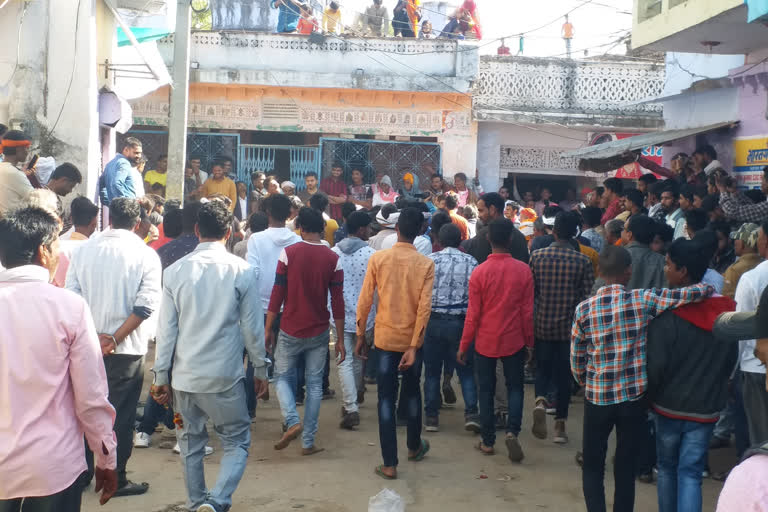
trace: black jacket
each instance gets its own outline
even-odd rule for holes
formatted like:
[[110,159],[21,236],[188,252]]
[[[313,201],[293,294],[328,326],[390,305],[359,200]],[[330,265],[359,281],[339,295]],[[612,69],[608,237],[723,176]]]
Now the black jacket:
[[715,422],[725,405],[728,397],[727,383],[737,361],[738,344],[719,340],[710,331],[702,329],[678,316],[672,311],[667,311],[651,322],[648,329],[647,356],[648,397],[655,411],[665,416],[701,422]]
[[[474,257],[479,263],[483,263],[493,251],[487,237],[488,229],[486,225],[477,229],[476,236],[463,242],[461,246],[466,252]],[[527,264],[529,263],[529,255],[527,243],[525,237],[518,229],[514,229],[509,249],[510,254],[516,259]]]

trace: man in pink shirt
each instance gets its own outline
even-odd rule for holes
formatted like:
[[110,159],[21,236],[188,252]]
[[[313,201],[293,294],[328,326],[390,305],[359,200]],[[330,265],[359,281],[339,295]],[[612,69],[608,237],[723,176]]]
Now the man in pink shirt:
[[524,365],[531,355],[534,343],[533,328],[534,283],[532,273],[529,266],[515,259],[509,254],[508,249],[515,228],[511,221],[500,217],[489,224],[488,237],[493,251],[487,260],[473,271],[469,281],[469,303],[457,359],[460,364],[465,364],[468,350],[474,341],[474,361],[478,378],[480,419],[482,440],[475,446],[485,455],[494,455],[495,433],[494,398],[496,387],[496,369],[498,359],[502,363],[508,398],[508,412],[505,442],[511,462],[520,462],[524,457],[518,438],[522,420],[524,388]]
[[98,336],[88,307],[82,298],[71,292],[49,284],[58,264],[60,220],[40,208],[23,208],[0,220],[0,262],[5,269],[0,274],[0,440],[0,511],[41,511],[74,512],[80,510],[81,490],[77,479],[86,469],[83,445],[83,434],[96,456],[96,491],[102,490],[100,502],[105,504],[117,489],[116,460],[116,442],[113,426],[115,412],[107,399],[107,383]]

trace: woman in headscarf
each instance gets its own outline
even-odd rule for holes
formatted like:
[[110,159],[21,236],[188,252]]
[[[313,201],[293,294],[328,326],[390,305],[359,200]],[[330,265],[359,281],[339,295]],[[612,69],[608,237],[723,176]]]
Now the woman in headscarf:
[[391,179],[388,175],[384,175],[380,180],[376,192],[373,197],[372,206],[374,207],[390,203],[394,203],[398,196],[397,192],[392,187],[392,183]]
[[417,200],[416,194],[420,192],[418,185],[418,178],[412,172],[406,172],[402,178],[403,182],[403,188],[400,190],[399,195],[407,199],[412,200]]

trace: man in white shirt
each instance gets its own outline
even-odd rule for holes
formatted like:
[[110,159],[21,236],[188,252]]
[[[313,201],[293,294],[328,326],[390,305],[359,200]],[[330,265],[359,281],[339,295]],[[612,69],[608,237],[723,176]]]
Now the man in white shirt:
[[[251,438],[250,421],[246,405],[242,354],[245,349],[255,368],[254,390],[259,398],[269,392],[266,377],[263,309],[258,301],[258,291],[255,274],[243,260],[227,252],[225,244],[231,234],[232,214],[222,201],[212,201],[201,206],[195,230],[201,244],[191,253],[165,269],[155,365],[155,383],[150,391],[159,403],[166,404],[170,398],[171,379],[173,384],[174,407],[184,419],[184,427],[176,430],[181,453],[188,499],[186,508],[200,512],[223,512],[231,507],[231,498],[244,473]],[[216,485],[209,490],[205,483],[203,458],[208,437],[205,425],[210,417],[223,446],[223,453]]]
[[[756,343],[755,339],[740,341],[740,367],[742,375],[742,390],[751,444],[755,445],[768,441],[768,391],[766,391],[766,368],[754,354]],[[739,280],[735,293],[736,307],[736,312],[751,312],[757,310],[762,292],[768,287],[768,260],[753,269],[743,274]],[[759,229],[758,244],[758,253],[764,257],[768,255],[768,223],[763,223]]]
[[6,133],[2,141],[3,160],[0,164],[0,217],[5,216],[8,212],[21,206],[33,188],[28,178],[19,168],[27,159],[31,141],[22,131],[12,130]]
[[111,229],[86,242],[73,254],[66,280],[66,288],[82,296],[90,306],[101,344],[109,388],[109,399],[116,411],[115,430],[118,442],[117,455],[118,489],[115,496],[144,494],[150,486],[146,483],[136,484],[126,479],[126,464],[132,452],[136,410],[142,387],[144,374],[144,359],[150,338],[154,337],[158,309],[161,297],[161,263],[158,255],[133,232],[140,224],[141,207],[136,199],[117,197],[110,202],[110,217]]
[[722,165],[717,159],[717,154],[715,150],[711,145],[707,144],[699,147],[695,150],[692,156],[695,164],[698,169],[700,169],[708,176],[713,173],[717,169],[725,170]]

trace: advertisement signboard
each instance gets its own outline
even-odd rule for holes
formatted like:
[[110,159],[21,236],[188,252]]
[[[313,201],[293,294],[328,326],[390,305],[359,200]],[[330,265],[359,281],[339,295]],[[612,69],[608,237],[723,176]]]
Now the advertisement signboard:
[[763,167],[768,166],[768,134],[754,137],[745,137],[735,138],[733,142],[734,158],[733,174],[736,179],[739,188],[746,189],[760,188],[763,174],[762,171]]
[[[637,179],[641,176],[650,172],[649,170],[644,168],[636,162],[630,162],[620,168],[608,173],[602,173],[598,176],[602,178],[616,177],[626,179]],[[590,136],[590,145],[595,145],[607,142],[624,139],[638,135],[637,133],[597,133]],[[649,146],[642,149],[641,154],[645,157],[660,165],[662,164],[662,146]]]

